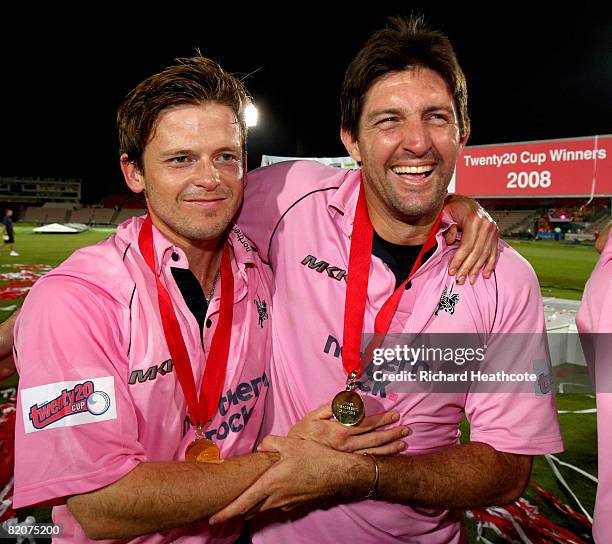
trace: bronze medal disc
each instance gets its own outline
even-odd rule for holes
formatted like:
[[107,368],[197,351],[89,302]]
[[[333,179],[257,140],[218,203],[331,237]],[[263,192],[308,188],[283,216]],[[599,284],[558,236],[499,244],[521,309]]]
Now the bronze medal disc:
[[220,463],[221,459],[219,447],[213,441],[203,438],[196,438],[187,448],[185,455],[185,461],[190,462]]
[[337,394],[332,401],[332,411],[334,416],[337,421],[346,426],[353,426],[359,424],[365,416],[365,412],[363,402],[359,394],[353,391],[348,391],[344,390]]

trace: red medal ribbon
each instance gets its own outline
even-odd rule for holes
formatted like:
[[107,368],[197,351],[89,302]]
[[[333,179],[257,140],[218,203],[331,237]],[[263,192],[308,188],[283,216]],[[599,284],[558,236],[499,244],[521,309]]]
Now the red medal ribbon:
[[160,280],[156,270],[152,227],[152,223],[148,215],[139,233],[139,248],[156,281],[158,300],[165,338],[179,382],[186,398],[190,420],[197,427],[204,427],[213,416],[217,408],[224,382],[230,345],[233,314],[234,279],[232,271],[229,244],[225,242],[222,254],[220,272],[221,289],[220,312],[219,320],[212,339],[201,384],[199,397],[196,396],[196,387],[190,359],[170,295]]
[[[360,186],[351,239],[345,303],[342,360],[344,368],[349,376],[354,372],[359,376],[361,372],[361,339],[363,328],[374,230],[368,212],[363,181]],[[440,212],[407,278],[385,302],[375,318],[374,337],[365,350],[364,359],[366,363],[370,360],[373,350],[381,344],[388,331],[406,285],[421,266],[424,255],[436,245],[436,237],[442,217]]]

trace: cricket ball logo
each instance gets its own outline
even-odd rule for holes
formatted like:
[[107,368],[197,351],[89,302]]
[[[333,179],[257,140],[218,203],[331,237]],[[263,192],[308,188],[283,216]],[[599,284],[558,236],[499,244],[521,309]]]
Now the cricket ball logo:
[[553,380],[551,374],[544,373],[540,373],[537,380],[537,383],[541,393],[543,394],[547,394],[551,392],[553,388]]
[[43,429],[56,422],[66,417],[77,414],[87,412],[95,416],[103,415],[109,408],[111,404],[111,400],[108,394],[103,391],[94,391],[94,382],[89,380],[77,384],[71,389],[65,389],[55,398],[41,405],[35,404],[29,407],[29,418],[35,429]]

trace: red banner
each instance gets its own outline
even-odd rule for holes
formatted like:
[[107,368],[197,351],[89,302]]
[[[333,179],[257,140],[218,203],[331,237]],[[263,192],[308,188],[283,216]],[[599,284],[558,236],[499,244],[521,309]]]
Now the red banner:
[[598,136],[585,138],[467,147],[457,161],[455,192],[466,195],[484,197],[540,197],[573,196],[587,197],[594,196],[612,196],[612,136]]

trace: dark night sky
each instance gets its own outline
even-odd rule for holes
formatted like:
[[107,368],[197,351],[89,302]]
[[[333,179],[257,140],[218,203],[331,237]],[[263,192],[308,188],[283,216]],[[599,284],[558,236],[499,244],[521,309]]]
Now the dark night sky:
[[[99,23],[94,12],[78,24],[63,20],[55,10],[43,25],[21,16],[4,22],[4,27],[13,30],[0,36],[3,149],[0,159],[0,175],[75,177],[83,179],[85,195],[89,201],[107,193],[125,190],[117,164],[117,144],[114,122],[115,110],[126,93],[139,81],[170,63],[174,57],[193,55],[196,48],[218,61],[229,71],[239,74],[252,74],[246,81],[260,111],[260,125],[250,132],[249,156],[251,168],[259,163],[261,153],[297,156],[345,156],[338,137],[338,94],[344,70],[371,30],[379,27],[385,16],[409,11],[398,8],[349,12],[322,10],[308,4],[294,5],[291,13],[264,8],[255,12],[243,12],[228,2],[213,12],[184,5],[165,7],[182,11],[160,13],[156,21],[141,20],[136,15],[117,12],[115,22]],[[602,3],[579,2],[570,11],[558,4],[546,9],[527,5],[489,4],[488,8],[421,9],[432,23],[450,36],[468,79],[472,125],[471,145],[612,133],[612,16]],[[294,9],[304,9],[305,14],[294,13]]]

